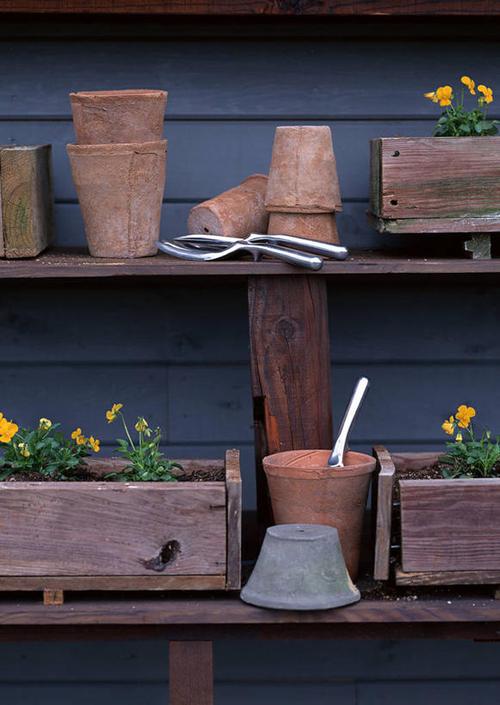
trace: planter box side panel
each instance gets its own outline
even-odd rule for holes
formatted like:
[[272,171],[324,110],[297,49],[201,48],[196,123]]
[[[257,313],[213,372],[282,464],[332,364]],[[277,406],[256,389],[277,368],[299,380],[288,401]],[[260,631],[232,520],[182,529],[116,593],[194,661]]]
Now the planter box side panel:
[[408,480],[400,482],[401,518],[402,569],[406,572],[494,570],[500,570],[500,480],[490,479],[486,480]]
[[131,485],[95,482],[87,483],[0,483],[0,576],[86,576],[223,575],[226,571],[226,490],[223,482],[171,484],[155,483]]
[[462,218],[500,215],[500,137],[430,138],[388,138],[380,140],[381,179],[380,192],[380,217],[392,219],[413,218]]

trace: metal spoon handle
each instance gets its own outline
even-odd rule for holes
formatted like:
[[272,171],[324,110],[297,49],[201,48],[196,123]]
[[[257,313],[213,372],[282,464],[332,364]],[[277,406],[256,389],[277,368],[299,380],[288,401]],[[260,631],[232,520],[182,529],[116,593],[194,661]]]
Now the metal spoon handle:
[[340,260],[344,260],[348,255],[348,251],[345,247],[302,237],[277,234],[252,234],[246,238],[251,242],[284,245],[301,249],[311,253],[328,257]]
[[342,465],[342,460],[349,432],[362,402],[369,385],[369,381],[366,377],[362,377],[358,381],[355,388],[341,424],[340,431],[335,445],[328,461],[328,465]]

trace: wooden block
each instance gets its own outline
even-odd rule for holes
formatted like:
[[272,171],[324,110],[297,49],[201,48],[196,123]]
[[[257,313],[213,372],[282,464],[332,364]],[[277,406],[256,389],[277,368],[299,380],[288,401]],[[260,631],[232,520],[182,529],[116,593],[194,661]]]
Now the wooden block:
[[43,599],[44,605],[54,605],[58,606],[64,604],[64,595],[63,590],[57,589],[44,589],[43,594]]
[[0,147],[1,236],[0,241],[0,257],[13,258],[36,257],[51,243],[53,235],[53,205],[51,163],[51,145],[30,147],[16,146]]
[[333,441],[331,395],[330,355],[326,283],[322,277],[306,275],[249,277],[249,311],[257,471],[257,498],[260,527],[270,526],[272,514],[264,472],[261,464],[262,456],[286,450],[331,448]]
[[402,564],[404,572],[461,571],[500,570],[500,479],[489,479],[419,480],[400,480]]
[[211,641],[171,641],[169,648],[169,705],[213,705],[213,646]]
[[242,506],[242,497],[240,467],[240,455],[238,450],[228,450],[226,453],[226,461],[225,465],[226,471],[227,511],[227,578],[226,587],[229,589],[239,589],[241,586],[241,528]]
[[[458,232],[459,223],[461,219],[475,218],[500,219],[500,176],[498,172],[498,163],[500,159],[500,140],[496,137],[469,137],[457,138],[416,137],[412,138],[385,138],[377,140],[377,144],[372,146],[372,171],[371,212],[386,220],[440,218],[453,220],[454,232]],[[465,219],[462,227],[468,227]]]
[[377,459],[378,472],[375,476],[375,484],[373,490],[373,495],[375,518],[375,543],[374,566],[374,580],[389,580],[392,520],[392,503],[395,474],[395,467],[389,452],[381,446],[375,446],[374,455]]
[[396,584],[402,586],[429,586],[452,585],[486,585],[490,584],[495,585],[500,583],[500,571],[496,570],[449,571],[415,572],[405,572],[400,567],[396,567]]

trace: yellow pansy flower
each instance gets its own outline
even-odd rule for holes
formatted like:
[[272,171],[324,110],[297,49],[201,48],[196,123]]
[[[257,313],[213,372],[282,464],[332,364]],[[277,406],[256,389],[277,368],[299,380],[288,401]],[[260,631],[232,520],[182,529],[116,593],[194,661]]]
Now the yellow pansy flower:
[[145,432],[148,428],[148,424],[146,420],[142,417],[140,417],[135,425],[135,427],[136,431],[141,432]]
[[30,457],[31,454],[26,444],[27,443],[22,442],[17,445],[22,456],[26,458]]
[[427,93],[426,92],[423,96],[431,100],[435,103],[439,102],[438,101],[438,98],[435,90]]
[[19,429],[18,425],[13,422],[9,422],[1,413],[0,418],[0,443],[9,443],[16,434]]
[[123,404],[119,403],[115,403],[110,410],[106,411],[106,418],[108,423],[112,423],[116,418],[118,414],[123,407]]
[[90,446],[95,453],[98,453],[100,450],[100,441],[92,436],[89,437],[88,442]]
[[482,84],[481,84],[477,86],[479,93],[482,93],[483,97],[479,99],[480,104],[481,103],[485,103],[489,104],[489,103],[493,102],[493,92],[491,88],[489,88]]
[[454,418],[453,416],[450,416],[449,419],[444,421],[441,427],[447,435],[453,435],[455,427]]
[[52,421],[50,419],[44,418],[40,418],[39,423],[39,429],[45,431],[49,430],[50,429],[52,425]]
[[82,434],[75,439],[78,446],[79,445],[83,445],[87,443],[87,440]]
[[78,428],[74,430],[71,434],[71,438],[76,441],[78,438],[82,436],[82,430],[79,426]]
[[465,85],[469,90],[472,95],[476,95],[475,88],[475,82],[469,77],[465,75],[461,77],[461,83]]
[[461,432],[457,433],[455,440],[458,442],[462,442],[463,441],[463,437]]
[[472,418],[476,415],[476,411],[473,407],[469,407],[466,405],[460,405],[456,413],[456,419],[460,428],[467,429],[469,426]]
[[451,105],[453,97],[453,90],[451,86],[447,85],[443,86],[437,88],[436,92],[436,96],[439,102],[439,105],[442,107]]

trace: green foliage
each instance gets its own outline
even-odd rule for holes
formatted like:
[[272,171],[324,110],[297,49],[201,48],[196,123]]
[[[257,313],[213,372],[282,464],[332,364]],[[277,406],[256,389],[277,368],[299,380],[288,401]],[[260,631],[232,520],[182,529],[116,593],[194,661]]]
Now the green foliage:
[[484,110],[477,108],[467,112],[461,104],[455,106],[450,106],[440,117],[434,130],[433,135],[437,137],[476,136],[489,136],[496,135],[498,131],[497,127],[498,121],[486,119]]
[[113,422],[117,416],[120,416],[127,439],[117,439],[118,449],[119,454],[129,462],[124,471],[107,474],[105,479],[132,482],[165,481],[169,482],[178,480],[173,472],[174,468],[183,469],[179,464],[167,459],[159,449],[161,438],[161,432],[159,428],[152,430],[143,417],[139,417],[134,427],[138,434],[137,439],[133,440],[124,417],[121,411],[121,405],[114,405],[112,412],[116,408],[116,412],[107,414],[108,422]]
[[52,480],[70,480],[81,467],[85,457],[89,455],[89,448],[86,443],[78,444],[73,440],[66,439],[63,434],[57,431],[60,424],[54,424],[43,418],[38,428],[34,430],[24,428],[19,430],[9,443],[4,445],[4,452],[0,459],[0,481],[18,473],[38,473]]
[[490,430],[485,431],[477,438],[471,421],[476,415],[476,409],[464,404],[459,406],[455,415],[450,417],[443,422],[442,428],[448,436],[454,436],[454,440],[447,443],[447,452],[440,459],[443,477],[447,479],[460,478],[483,478],[500,476],[500,436],[493,439]]

